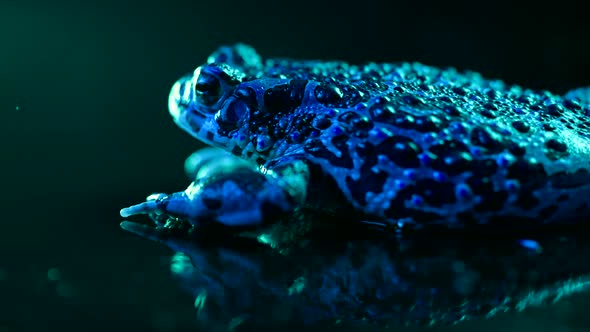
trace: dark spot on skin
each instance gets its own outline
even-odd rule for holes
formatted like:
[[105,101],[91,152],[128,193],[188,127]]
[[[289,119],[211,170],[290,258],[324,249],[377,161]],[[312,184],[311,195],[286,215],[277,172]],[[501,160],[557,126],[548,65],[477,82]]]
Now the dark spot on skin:
[[210,141],[213,141],[214,137],[214,134],[212,132],[208,131],[207,131],[206,135],[206,139]]
[[344,135],[340,136],[339,136],[332,138],[331,143],[341,152],[342,156],[349,155],[349,150],[347,142],[349,138]]
[[499,97],[500,97],[500,93],[493,89],[486,89],[484,92],[486,96],[487,96],[491,99],[495,99]]
[[455,93],[461,96],[465,96],[467,92],[466,91],[464,88],[460,87],[454,87],[453,86],[452,91]]
[[508,197],[508,193],[505,191],[496,191],[492,182],[489,177],[483,177],[480,175],[473,175],[467,179],[466,183],[469,185],[474,195],[481,196],[481,202],[475,206],[475,211],[483,212],[500,211],[503,207]]
[[423,83],[419,85],[418,88],[424,92],[427,92],[432,91],[433,87],[430,86],[430,85]]
[[443,103],[451,103],[453,102],[452,99],[447,96],[442,96],[438,98],[439,101]]
[[479,220],[475,217],[473,213],[469,212],[460,212],[456,214],[457,220],[462,225],[466,226],[470,226],[479,224]]
[[531,192],[520,192],[516,201],[516,205],[526,210],[530,210],[536,207],[540,202]]
[[237,156],[241,155],[242,151],[243,151],[240,147],[236,145],[237,146],[234,146],[231,152],[232,154]]
[[557,198],[557,202],[563,202],[568,200],[569,199],[569,195],[567,194],[562,194]]
[[550,139],[545,143],[545,147],[548,149],[545,151],[545,155],[551,160],[557,160],[566,156],[570,153],[567,152],[567,145],[562,142],[555,139]]
[[488,109],[483,109],[480,114],[485,117],[489,119],[495,119],[497,117],[495,113]]
[[543,185],[547,179],[547,174],[542,164],[535,160],[529,159],[518,159],[507,168],[507,178],[517,179],[521,184],[521,190],[526,192],[537,189]]
[[369,191],[376,193],[382,192],[384,183],[388,176],[388,174],[381,171],[377,172],[373,172],[372,168],[377,164],[377,154],[375,153],[376,147],[368,142],[363,142],[353,147],[357,153],[364,160],[360,169],[360,175],[359,180],[355,181],[351,177],[347,176],[346,181],[348,187],[353,197],[358,203],[362,205],[366,204],[365,193]]
[[417,156],[423,151],[418,145],[409,138],[401,136],[394,136],[388,138],[377,146],[375,153],[387,156],[390,161],[401,167],[408,168],[415,168],[420,166],[420,161]]
[[261,165],[265,163],[265,159],[261,157],[259,157],[256,159],[256,163],[259,165]]
[[323,116],[319,116],[321,117],[316,117],[313,122],[313,126],[318,129],[322,129],[321,130],[328,128],[332,124],[331,120]]
[[264,96],[264,101],[265,111],[270,114],[283,113],[291,113],[295,108],[300,107],[308,80],[302,80],[294,79],[287,84],[277,85],[265,91]]
[[437,131],[442,127],[443,123],[440,118],[430,115],[429,116],[419,117],[416,118],[415,123],[415,129],[420,132],[432,132]]
[[575,100],[571,99],[566,99],[563,101],[563,105],[567,108],[573,111],[577,110],[581,108],[580,104]]
[[349,111],[350,112],[345,112],[339,115],[338,119],[341,123],[342,122],[350,124],[353,120],[360,118],[360,116],[359,114],[355,112]]
[[440,182],[430,179],[425,179],[416,182],[413,186],[415,192],[423,198],[425,202],[431,205],[439,207],[446,204],[454,204],[456,201],[455,188],[455,184],[450,182]]
[[359,118],[352,120],[352,125],[354,129],[361,130],[368,130],[372,128],[373,126],[373,122],[368,118],[363,116]]
[[[304,146],[304,151],[315,157],[328,161],[332,166],[350,169],[353,167],[353,162],[348,152],[344,153],[339,158],[335,156],[332,152],[325,147],[319,139],[315,139],[307,142]],[[338,139],[335,143],[339,144]],[[345,140],[346,138],[344,135],[343,137]],[[331,142],[334,144],[334,141]]]
[[453,105],[448,105],[444,107],[443,110],[445,112],[449,115],[454,116],[461,116],[461,112],[459,108],[457,106]]
[[484,103],[484,108],[488,110],[492,110],[493,111],[498,109],[496,105],[492,103],[486,103],[485,105]]
[[526,149],[522,144],[514,142],[509,142],[507,148],[508,146],[508,151],[514,155],[516,157],[520,157],[525,155],[526,151]]
[[257,107],[256,93],[254,89],[252,87],[244,86],[240,86],[235,90],[234,95],[236,95],[240,100],[244,102],[252,109],[256,109]]
[[424,102],[421,98],[414,95],[409,94],[407,95],[406,95],[401,98],[403,102],[409,105],[413,106],[417,106],[423,104],[424,104]]
[[205,197],[204,199],[203,197],[203,202],[207,208],[207,209],[212,210],[216,210],[222,207],[222,202],[220,199],[214,198],[209,198]]
[[555,139],[551,139],[546,142],[546,147],[550,149],[554,150],[558,152],[566,152],[567,150],[567,145],[562,142]]
[[371,192],[377,194],[383,192],[383,186],[388,177],[387,173],[382,171],[374,172],[370,170],[366,170],[362,172],[358,181],[355,181],[349,176],[346,177],[346,184],[354,200],[358,202],[359,204],[363,205],[367,204],[365,196],[367,192]]
[[539,216],[541,220],[545,220],[548,219],[555,214],[558,210],[558,206],[556,205],[551,205],[544,208],[539,211]]
[[[390,124],[400,128],[419,131],[420,132],[428,132],[439,131],[442,127],[446,126],[448,121],[447,116],[436,116],[432,115],[420,116],[408,113],[407,111],[396,110],[395,106],[400,106],[398,105],[393,105],[384,101],[380,101],[372,105],[369,109],[370,116],[372,120]],[[420,99],[419,104],[425,103],[418,97],[411,97]]]
[[553,188],[562,189],[569,189],[578,187],[590,184],[590,172],[585,169],[579,169],[578,171],[572,172],[561,171],[548,176]]
[[372,106],[369,110],[369,112],[372,118],[377,121],[391,122],[394,117],[396,112],[393,106],[389,105],[378,105],[380,104]]
[[[363,165],[367,164],[366,159],[367,161],[369,157],[375,157],[374,155],[375,147],[374,145],[366,142],[361,142],[355,146],[355,149],[358,155],[365,160],[364,164]],[[376,161],[376,158],[372,158],[375,159]],[[373,166],[372,164],[371,167]]]
[[390,207],[385,212],[385,216],[394,219],[410,218],[422,224],[427,224],[443,220],[442,216],[436,213],[423,211],[424,210],[410,208],[406,207],[406,201],[410,201],[416,193],[414,186],[408,187],[398,191],[394,199],[390,203]]
[[443,171],[452,176],[462,173],[472,168],[473,159],[469,153],[467,145],[457,140],[450,140],[430,147],[430,152],[436,155],[437,157],[432,163],[432,168],[436,170]]
[[523,95],[519,95],[515,100],[520,103],[527,105],[531,104],[532,100],[529,96]]
[[491,176],[495,174],[498,168],[498,165],[496,161],[492,159],[482,159],[478,160],[474,160],[474,167],[472,171],[473,175],[473,176],[482,178],[483,177]]
[[[316,100],[321,104],[328,107],[348,108],[370,99],[372,94],[380,85],[368,82],[361,81],[344,83],[339,83],[342,82],[349,81],[347,75],[332,74],[330,83],[322,83],[315,88],[314,93]],[[385,85],[379,89],[384,89]]]
[[558,117],[562,115],[563,111],[564,111],[562,106],[558,104],[552,104],[547,106],[546,113],[554,117]]
[[412,115],[407,113],[402,115],[401,111],[398,117],[396,117],[393,123],[396,127],[407,129],[411,129],[415,127],[415,117]]
[[512,122],[512,126],[518,131],[522,133],[526,133],[530,131],[530,126],[529,126],[525,123],[522,121],[519,120],[517,121]]
[[485,128],[477,127],[472,130],[471,134],[471,138],[472,144],[477,145],[484,147],[490,151],[491,153],[495,153],[500,152],[503,148],[500,135],[497,134]]
[[339,87],[335,85],[320,84],[315,88],[314,92],[316,99],[318,102],[327,106],[335,104],[339,102],[343,97],[343,93]]
[[487,197],[483,197],[481,202],[474,207],[475,211],[494,211],[496,212],[502,210],[506,202],[509,194],[505,191],[492,191]]
[[452,132],[454,134],[462,135],[467,133],[467,128],[465,124],[463,122],[459,121],[455,121],[450,124],[449,128]]

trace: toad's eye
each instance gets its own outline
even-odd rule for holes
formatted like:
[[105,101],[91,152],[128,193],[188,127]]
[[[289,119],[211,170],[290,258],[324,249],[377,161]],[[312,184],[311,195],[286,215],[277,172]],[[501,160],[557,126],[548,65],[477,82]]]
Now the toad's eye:
[[205,105],[210,106],[216,103],[219,99],[222,91],[220,82],[218,78],[212,75],[204,73],[201,73],[198,78],[194,88],[197,98],[199,102]]

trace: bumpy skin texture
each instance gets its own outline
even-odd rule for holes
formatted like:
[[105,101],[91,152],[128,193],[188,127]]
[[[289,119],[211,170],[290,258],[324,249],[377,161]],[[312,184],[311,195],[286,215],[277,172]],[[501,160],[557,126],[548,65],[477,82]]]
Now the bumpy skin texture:
[[[199,270],[187,278],[192,290],[218,291],[218,308],[229,316],[252,310],[255,299],[231,307],[220,299],[247,284],[269,296],[264,303],[289,299],[295,316],[307,321],[329,320],[412,321],[434,320],[455,321],[496,309],[519,289],[519,283],[495,284],[490,295],[457,292],[452,285],[431,287],[444,295],[426,294],[430,288],[404,276],[404,259],[431,272],[422,273],[433,281],[431,259],[448,264],[468,260],[429,251],[427,263],[399,249],[400,231],[438,229],[470,230],[479,226],[514,233],[513,243],[518,242],[523,230],[526,234],[543,227],[577,225],[590,215],[586,197],[590,190],[590,110],[588,89],[578,89],[563,97],[543,91],[535,92],[451,69],[443,70],[419,64],[371,64],[355,66],[340,62],[269,59],[263,61],[252,48],[241,44],[216,50],[204,65],[175,83],[169,98],[170,112],[178,125],[198,139],[233,154],[237,158],[218,150],[205,150],[193,154],[184,167],[196,181],[184,192],[151,195],[146,202],[121,210],[122,217],[148,213],[157,227],[124,221],[122,228],[162,242],[188,254]],[[209,267],[211,256],[223,262],[227,254],[240,263],[231,267],[236,273],[257,270],[239,283],[219,266]],[[286,265],[281,275],[258,271],[270,261]],[[538,288],[559,281],[562,273],[549,268],[546,282],[528,286]],[[335,224],[326,222],[327,216],[314,217],[303,212],[309,211],[349,217]],[[303,291],[284,293],[298,277],[307,281]],[[476,305],[458,309],[442,309],[470,298]],[[498,269],[505,272],[507,257],[486,253],[497,261]],[[346,274],[355,273],[355,280],[342,287]],[[461,241],[443,243],[447,247],[465,248]],[[305,255],[318,255],[316,263],[305,262]],[[359,264],[353,257],[369,256]],[[412,301],[418,310],[409,310]]]

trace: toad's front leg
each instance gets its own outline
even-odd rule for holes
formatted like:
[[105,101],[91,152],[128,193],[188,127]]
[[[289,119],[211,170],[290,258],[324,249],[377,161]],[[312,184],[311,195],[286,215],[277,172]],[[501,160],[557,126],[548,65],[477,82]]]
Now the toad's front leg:
[[[307,165],[302,161],[293,161],[276,168],[262,172],[249,168],[238,168],[228,172],[220,172],[204,178],[199,178],[184,191],[171,194],[153,194],[145,202],[122,209],[120,213],[123,218],[139,214],[148,214],[156,222],[156,226],[164,226],[172,221],[177,220],[195,225],[202,225],[206,223],[214,222],[227,226],[255,226],[274,221],[282,215],[291,212],[303,203],[306,196],[309,174]],[[132,223],[124,222],[121,227],[144,236],[144,227],[136,226]]]

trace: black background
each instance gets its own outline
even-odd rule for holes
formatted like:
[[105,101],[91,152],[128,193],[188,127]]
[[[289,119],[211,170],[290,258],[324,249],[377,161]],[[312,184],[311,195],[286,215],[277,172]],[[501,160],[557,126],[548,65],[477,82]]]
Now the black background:
[[[184,157],[202,145],[174,126],[166,108],[168,91],[175,79],[205,61],[208,54],[220,45],[240,41],[252,44],[264,56],[330,59],[340,59],[355,63],[370,61],[419,61],[427,64],[475,70],[490,78],[499,78],[513,84],[560,93],[590,83],[590,17],[580,4],[564,1],[549,4],[482,1],[451,3],[444,1],[270,1],[97,1],[20,1],[0,0],[0,191],[0,331],[57,331],[72,327],[85,330],[170,331],[192,328],[194,319],[192,300],[170,279],[168,264],[171,250],[120,231],[118,209],[144,199],[151,192],[174,192],[189,184],[182,171]],[[548,308],[540,308],[428,331],[490,331],[523,330],[570,332],[590,330],[590,320],[586,314],[590,299],[588,294],[570,298]]]

